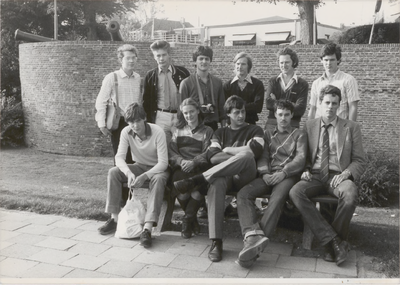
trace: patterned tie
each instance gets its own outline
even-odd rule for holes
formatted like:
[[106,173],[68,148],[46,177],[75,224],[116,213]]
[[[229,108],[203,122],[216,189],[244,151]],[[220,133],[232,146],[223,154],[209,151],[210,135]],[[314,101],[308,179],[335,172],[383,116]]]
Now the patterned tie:
[[170,88],[168,74],[168,69],[165,73],[164,71],[165,76],[164,87],[164,104],[166,109],[170,108],[171,106],[171,99]]
[[329,175],[329,137],[328,128],[332,125],[330,124],[322,126],[325,128],[323,135],[322,154],[321,158],[321,162],[320,177],[322,182],[325,183],[328,181]]

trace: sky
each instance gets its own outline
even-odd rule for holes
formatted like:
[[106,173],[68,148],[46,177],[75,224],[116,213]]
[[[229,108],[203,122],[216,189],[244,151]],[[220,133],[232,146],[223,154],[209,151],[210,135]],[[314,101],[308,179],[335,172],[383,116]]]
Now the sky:
[[[183,18],[194,26],[198,26],[202,24],[206,26],[224,24],[237,23],[274,16],[280,16],[293,19],[298,17],[298,7],[292,6],[284,0],[280,0],[277,5],[266,3],[243,2],[239,0],[234,1],[230,0],[158,0],[159,4],[163,5],[164,13],[158,16],[164,17],[170,20],[180,20]],[[376,0],[324,0],[325,4],[317,9],[317,21],[323,24],[339,27],[342,22],[345,26],[369,24],[372,24]]]

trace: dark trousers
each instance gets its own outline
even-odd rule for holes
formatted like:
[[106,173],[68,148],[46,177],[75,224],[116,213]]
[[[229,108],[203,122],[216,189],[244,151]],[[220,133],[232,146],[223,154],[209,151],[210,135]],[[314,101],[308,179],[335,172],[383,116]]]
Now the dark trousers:
[[[290,190],[289,195],[290,198],[303,217],[304,222],[307,223],[313,233],[323,246],[331,241],[337,235],[343,240],[347,240],[350,222],[356,207],[358,196],[358,191],[356,185],[350,180],[346,180],[342,182],[334,189],[328,185],[335,174],[331,172],[327,183],[322,183],[319,178],[319,174],[313,174],[312,181],[307,181],[301,180]],[[322,194],[327,194],[338,198],[338,204],[334,219],[331,225],[324,218],[317,209],[314,204],[309,198]]]
[[[114,166],[115,164],[115,155],[117,154],[119,142],[120,140],[120,136],[122,129],[129,125],[125,122],[124,117],[121,117],[120,120],[118,128],[116,130],[112,131],[111,140],[114,156]],[[131,151],[129,147],[128,146],[128,150],[126,159],[126,163],[128,164],[132,164],[134,163],[131,155]]]
[[[257,178],[242,188],[237,195],[237,207],[240,225],[244,237],[248,231],[262,231],[269,238],[275,230],[290,190],[295,183],[299,181],[299,176],[293,176],[285,179],[279,183],[273,186],[268,186],[262,178]],[[268,206],[264,213],[260,223],[258,222],[258,218],[256,210],[255,201],[256,198],[270,193],[270,197],[268,201]]]

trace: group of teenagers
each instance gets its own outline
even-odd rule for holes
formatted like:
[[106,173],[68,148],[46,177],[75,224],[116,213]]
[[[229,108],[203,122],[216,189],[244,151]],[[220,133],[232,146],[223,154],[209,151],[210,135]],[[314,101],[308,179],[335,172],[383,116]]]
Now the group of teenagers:
[[[127,184],[134,191],[148,181],[149,187],[144,228],[140,236],[140,244],[148,249],[152,244],[152,230],[157,224],[166,186],[176,196],[185,214],[182,220],[181,236],[186,239],[199,234],[200,228],[197,218],[198,211],[207,199],[209,237],[212,243],[207,257],[215,263],[223,259],[223,227],[226,192],[236,192],[237,209],[244,245],[235,262],[245,268],[251,267],[263,251],[276,227],[286,201],[290,199],[325,250],[324,260],[341,265],[346,259],[350,246],[347,240],[350,221],[357,205],[358,191],[354,181],[364,172],[365,162],[360,126],[356,121],[359,98],[357,82],[352,76],[340,70],[341,48],[333,43],[324,45],[319,56],[324,69],[323,75],[313,82],[308,101],[309,84],[295,73],[300,61],[295,51],[287,46],[276,53],[281,73],[269,80],[266,90],[261,80],[250,75],[253,59],[242,51],[233,58],[234,78],[224,83],[209,72],[214,50],[208,46],[197,46],[193,54],[196,71],[191,75],[186,68],[172,64],[169,42],[158,40],[149,46],[158,66],[146,73],[141,93],[141,76],[134,72],[138,57],[137,49],[133,45],[124,44],[116,51],[122,68],[105,76],[96,101],[96,120],[101,133],[110,136],[115,156],[115,166],[109,170],[107,178],[107,198],[105,211],[112,216],[99,230],[100,234],[107,235],[116,232],[119,213],[124,204],[123,184]],[[323,217],[310,199],[319,194],[328,194],[338,198],[338,205],[331,224]],[[118,96],[121,117],[118,130],[111,131],[106,128],[106,106]],[[256,198],[270,193],[268,205],[260,221],[255,202]],[[269,114],[264,129],[257,124],[265,101]],[[300,122],[307,107],[310,103],[308,119],[301,129]]]

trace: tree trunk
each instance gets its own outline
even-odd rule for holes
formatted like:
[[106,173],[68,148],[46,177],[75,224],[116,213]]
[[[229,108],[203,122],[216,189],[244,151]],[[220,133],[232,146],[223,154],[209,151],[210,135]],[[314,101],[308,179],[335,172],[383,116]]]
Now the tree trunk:
[[98,40],[98,37],[96,27],[96,13],[95,8],[92,3],[95,1],[82,1],[83,5],[83,12],[85,21],[85,25],[87,29],[87,40],[90,41],[94,41]]
[[298,7],[300,18],[300,25],[301,29],[300,36],[302,44],[313,44],[314,16],[314,7],[318,2],[319,1],[314,1],[305,0],[301,1],[296,1]]

